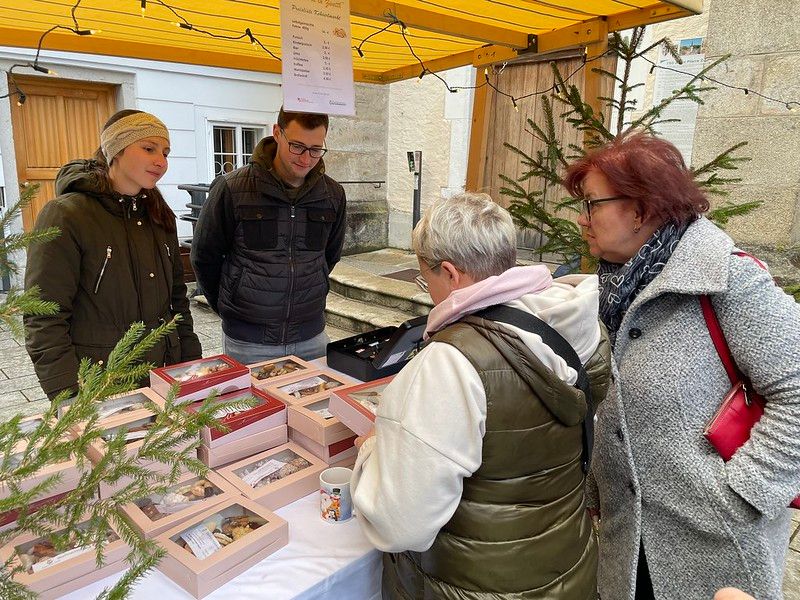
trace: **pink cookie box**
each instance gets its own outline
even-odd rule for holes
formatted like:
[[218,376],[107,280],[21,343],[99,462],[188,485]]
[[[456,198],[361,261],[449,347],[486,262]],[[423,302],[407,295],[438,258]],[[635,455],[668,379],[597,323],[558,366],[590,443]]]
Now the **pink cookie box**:
[[198,457],[206,466],[216,468],[254,455],[288,442],[288,429],[286,424],[263,431],[259,431],[248,436],[217,447],[211,448],[202,444],[198,447]]
[[[294,377],[301,373],[319,369],[319,367],[308,362],[293,355],[289,355],[281,358],[273,359],[252,364],[248,366],[251,372],[251,382],[253,386],[261,388],[268,387],[280,382],[288,378]],[[293,368],[293,371],[276,375],[267,376],[267,372],[272,370],[278,372],[283,368]]]
[[[130,413],[119,415],[108,419],[101,424],[106,431],[123,427],[135,427],[155,419],[155,415],[146,411],[143,415],[138,410]],[[99,488],[100,498],[105,499],[109,498],[120,489],[130,483],[130,478],[124,477],[112,484],[101,480]],[[98,439],[88,445],[86,454],[92,463],[97,464],[106,453],[106,444],[104,440]],[[133,438],[126,444],[126,454],[130,457],[134,457],[143,444],[143,440]],[[170,467],[157,461],[140,463],[156,473],[167,473]],[[193,442],[189,440],[183,444],[174,446],[174,450],[178,451],[189,446]],[[79,436],[82,432],[84,427],[79,426],[77,432]],[[132,435],[140,435],[142,432],[131,432]]]
[[326,370],[318,370],[316,371],[304,372],[292,377],[288,377],[280,382],[264,388],[265,392],[289,405],[325,398],[329,395],[331,390],[351,384],[351,380],[332,371]]
[[[241,496],[236,498],[231,498],[197,515],[191,519],[157,537],[155,541],[169,552],[160,563],[157,568],[196,598],[202,598],[253,566],[288,543],[288,523],[255,502]],[[204,559],[199,558],[181,546],[181,534],[192,528],[226,517],[246,515],[253,519],[266,521],[263,525],[223,547]]]
[[[229,428],[228,433],[206,427],[201,430],[200,437],[202,444],[209,448],[216,448],[251,436],[260,432],[266,431],[287,423],[287,411],[285,403],[278,400],[253,387],[217,397],[219,401],[230,401],[244,398],[251,396],[258,400],[259,404],[249,409],[230,414],[220,418],[221,422]],[[186,408],[190,411],[194,411],[198,408],[200,403],[195,403]]]
[[319,399],[300,402],[289,407],[288,412],[288,423],[289,427],[301,433],[318,444],[326,446],[353,436],[353,432],[329,411],[329,396]]
[[[59,463],[49,464],[20,482],[20,491],[29,491],[50,476],[58,474],[62,477],[52,488],[47,491],[46,496],[38,495],[36,500],[43,500],[74,490],[79,480],[81,475],[74,459],[70,459]],[[23,433],[33,431],[42,421],[41,414],[21,419],[19,426]],[[22,454],[28,448],[29,442],[22,440],[16,444],[11,454],[12,458],[15,454]],[[10,491],[4,483],[0,482],[0,499],[8,498]],[[9,524],[7,518],[9,514],[0,514],[0,525]],[[64,438],[69,438],[75,434],[70,431]]]
[[[135,413],[148,414],[153,414],[142,406],[143,401],[149,400],[158,406],[163,409],[165,400],[150,388],[139,388],[134,390],[112,396],[102,401],[98,407],[98,416],[101,423],[108,419],[116,417]],[[66,403],[62,403],[58,409],[58,417],[60,418],[69,410],[70,404]]]
[[[272,510],[279,508],[311,493],[319,488],[319,474],[328,467],[326,463],[298,445],[290,442],[262,453],[219,469],[218,472],[232,483],[247,497]],[[267,467],[270,461],[278,461],[284,464],[299,458],[304,459],[308,464],[299,471],[289,474],[276,481],[268,482],[263,485],[255,487],[242,478],[262,466]]]
[[161,518],[154,520],[147,516],[140,506],[144,506],[147,502],[147,498],[122,506],[121,510],[136,531],[145,539],[151,539],[191,518],[195,515],[219,503],[241,495],[238,489],[213,471],[208,471],[204,477],[200,477],[193,473],[186,473],[180,477],[176,483],[169,488],[171,492],[184,486],[193,484],[204,479],[213,485],[214,495],[186,503],[183,509],[172,513],[166,514]]
[[367,435],[374,428],[375,413],[364,405],[370,403],[368,398],[375,398],[379,401],[381,395],[386,386],[391,382],[394,376],[390,376],[378,380],[350,386],[335,391],[331,394],[329,408],[330,412],[359,436]]
[[[116,539],[107,543],[103,549],[104,565],[97,569],[94,547],[90,547],[86,551],[62,558],[60,563],[57,556],[50,560],[50,566],[46,566],[46,561],[37,562],[37,572],[22,571],[14,575],[14,579],[36,593],[44,600],[55,599],[127,568],[125,558],[129,549],[112,528]],[[0,549],[0,562],[12,559],[11,569],[21,563],[16,553],[16,548],[20,547],[25,550],[43,537],[33,534],[26,533],[12,539],[9,543]]]
[[326,462],[330,466],[349,466],[353,464],[358,453],[358,451],[354,444],[356,436],[351,433],[351,437],[336,442],[326,446],[320,444],[296,430],[290,430],[290,440],[309,451],[319,458]]
[[[195,402],[207,398],[214,390],[220,395],[232,392],[250,387],[250,371],[246,366],[225,355],[218,355],[204,358],[155,369],[150,372],[150,380],[151,388],[165,399],[174,383],[180,385],[175,401],[179,403]],[[212,369],[217,369],[210,372],[204,372]]]

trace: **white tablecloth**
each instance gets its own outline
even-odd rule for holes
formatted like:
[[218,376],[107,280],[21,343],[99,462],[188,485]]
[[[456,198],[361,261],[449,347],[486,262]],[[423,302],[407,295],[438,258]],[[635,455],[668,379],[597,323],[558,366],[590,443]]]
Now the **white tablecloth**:
[[[289,522],[289,544],[241,575],[230,581],[206,597],[210,600],[278,600],[295,598],[305,600],[378,600],[380,596],[381,568],[380,553],[366,540],[355,517],[346,523],[331,524],[321,520],[319,513],[319,493],[315,492],[275,512]],[[131,600],[190,600],[194,597],[157,570],[140,581],[130,596]],[[95,597],[105,588],[115,583],[122,576],[120,572],[66,596],[61,600],[88,600]]]

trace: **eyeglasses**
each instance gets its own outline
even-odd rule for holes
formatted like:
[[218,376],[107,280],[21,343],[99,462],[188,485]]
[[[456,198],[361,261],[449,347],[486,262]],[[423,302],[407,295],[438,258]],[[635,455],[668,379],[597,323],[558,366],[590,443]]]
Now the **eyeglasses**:
[[327,148],[313,147],[308,147],[303,144],[289,140],[286,136],[284,129],[279,128],[287,142],[290,152],[295,155],[301,156],[306,152],[308,152],[311,158],[320,158],[327,152]]
[[613,196],[615,197],[610,197],[594,199],[587,199],[585,198],[581,199],[583,206],[583,214],[586,214],[588,220],[591,221],[591,211],[593,205],[612,201],[628,199],[624,196]]
[[[420,273],[414,277],[414,281],[419,288],[424,292],[429,293],[428,284],[423,275]],[[442,262],[440,261],[431,266],[428,267],[432,272],[441,266]]]

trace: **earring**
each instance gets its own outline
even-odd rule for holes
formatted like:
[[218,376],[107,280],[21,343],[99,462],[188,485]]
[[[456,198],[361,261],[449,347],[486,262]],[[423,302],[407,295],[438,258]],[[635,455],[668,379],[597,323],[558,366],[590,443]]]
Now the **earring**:
[[641,227],[640,224],[639,226],[635,226],[633,229],[634,233],[638,233],[640,231]]

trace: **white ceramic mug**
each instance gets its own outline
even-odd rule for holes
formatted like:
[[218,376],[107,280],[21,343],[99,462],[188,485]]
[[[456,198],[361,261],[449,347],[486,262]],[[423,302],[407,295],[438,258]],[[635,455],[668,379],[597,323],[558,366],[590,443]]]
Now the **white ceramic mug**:
[[334,467],[324,470],[320,475],[320,512],[322,519],[330,523],[345,522],[353,516],[350,482],[353,470],[342,467]]

